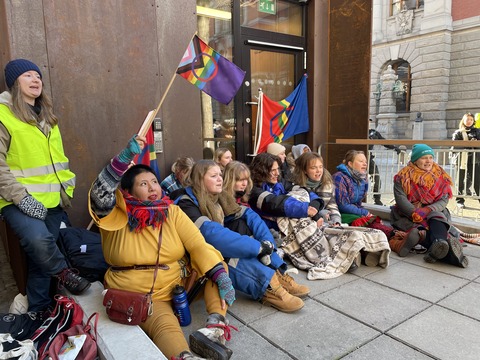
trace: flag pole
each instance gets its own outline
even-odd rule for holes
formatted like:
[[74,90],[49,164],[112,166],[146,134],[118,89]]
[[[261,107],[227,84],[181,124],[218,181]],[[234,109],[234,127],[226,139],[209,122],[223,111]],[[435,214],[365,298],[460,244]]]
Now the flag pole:
[[[169,83],[158,105],[155,110],[151,110],[147,115],[138,133],[139,136],[145,136],[147,133],[149,128],[153,122],[163,103],[176,77],[176,73],[178,68],[178,66],[177,66]],[[196,31],[188,44],[192,41],[192,39],[197,35]],[[183,53],[182,56],[183,58]]]
[[256,128],[255,134],[256,144],[254,151],[254,156],[256,156],[260,145],[260,142],[262,134],[263,109],[263,92],[261,88],[259,88],[259,94],[257,111]]
[[153,122],[155,117],[160,109],[165,99],[167,94],[171,87],[176,76],[176,71],[175,71],[162,97],[156,109],[149,112],[146,117],[138,133],[138,135],[144,137],[147,133],[149,128]]

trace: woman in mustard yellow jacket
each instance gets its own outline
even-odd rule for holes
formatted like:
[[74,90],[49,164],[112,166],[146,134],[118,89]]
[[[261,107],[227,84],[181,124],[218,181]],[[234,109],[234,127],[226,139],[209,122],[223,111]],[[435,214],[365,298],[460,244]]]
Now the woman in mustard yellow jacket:
[[[153,291],[153,314],[140,326],[169,359],[199,359],[190,354],[190,348],[198,354],[210,358],[228,360],[233,352],[225,346],[225,339],[229,340],[230,328],[226,318],[227,306],[232,304],[235,299],[235,293],[221,254],[205,241],[198,229],[182,210],[167,198],[162,198],[162,190],[159,182],[151,168],[142,164],[130,166],[135,154],[140,153],[146,139],[142,137],[133,137],[126,148],[103,169],[93,184],[90,193],[90,212],[102,235],[102,246],[106,262],[111,265],[105,276],[105,287],[145,293],[151,290],[157,256],[160,264]],[[205,328],[196,331],[190,335],[190,344],[189,348],[172,307],[172,294],[175,286],[181,284],[185,266],[188,261],[200,276],[206,275],[207,280],[204,290],[204,297],[208,316]],[[163,238],[158,250],[160,233]]]

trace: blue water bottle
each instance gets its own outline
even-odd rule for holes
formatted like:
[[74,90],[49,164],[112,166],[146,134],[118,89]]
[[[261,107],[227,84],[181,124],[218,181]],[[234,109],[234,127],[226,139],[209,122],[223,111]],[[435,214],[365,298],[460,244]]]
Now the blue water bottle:
[[173,291],[173,299],[174,312],[178,319],[181,326],[188,326],[191,322],[191,315],[187,298],[187,294],[183,286],[176,285]]

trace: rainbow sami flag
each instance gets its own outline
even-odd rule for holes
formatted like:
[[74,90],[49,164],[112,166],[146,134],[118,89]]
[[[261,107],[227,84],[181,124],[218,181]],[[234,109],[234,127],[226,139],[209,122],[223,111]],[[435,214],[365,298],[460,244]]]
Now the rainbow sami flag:
[[154,127],[150,126],[146,136],[147,143],[140,154],[136,155],[133,161],[137,164],[142,164],[150,166],[156,175],[158,180],[161,181],[160,172],[158,166],[154,145],[154,141],[153,128]]
[[307,93],[307,82],[306,84],[307,75],[305,74],[300,82],[291,94],[286,98],[278,102],[271,100],[262,92],[259,97],[259,110],[257,114],[257,145],[255,150],[255,154],[265,152],[268,145],[273,142],[279,143],[297,134],[309,131],[309,123]]
[[214,49],[210,47],[196,35],[195,35],[186,50],[177,70],[177,74],[183,77],[201,90],[220,102],[226,105],[230,103],[240,87],[245,76],[245,71],[244,71],[221,55],[217,53]]

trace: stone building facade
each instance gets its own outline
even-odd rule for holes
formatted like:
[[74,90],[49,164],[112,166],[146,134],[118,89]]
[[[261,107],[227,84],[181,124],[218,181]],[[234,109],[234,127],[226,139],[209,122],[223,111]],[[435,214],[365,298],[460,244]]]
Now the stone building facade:
[[370,118],[375,119],[385,136],[391,139],[412,138],[413,126],[419,112],[424,121],[424,139],[448,139],[457,127],[460,120],[465,112],[480,113],[480,0],[373,0],[371,83]]

